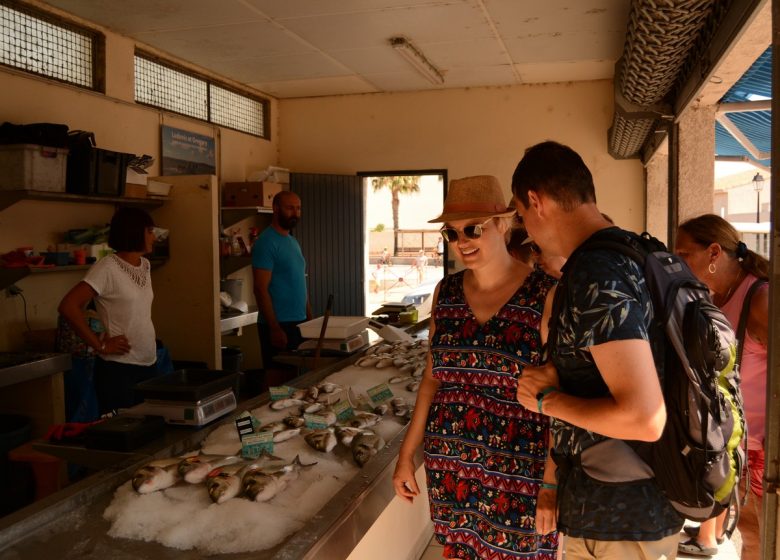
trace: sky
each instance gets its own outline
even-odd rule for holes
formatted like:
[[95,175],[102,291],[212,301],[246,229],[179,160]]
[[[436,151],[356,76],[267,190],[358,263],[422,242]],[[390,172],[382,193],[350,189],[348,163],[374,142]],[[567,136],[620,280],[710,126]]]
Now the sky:
[[[399,229],[425,229],[438,230],[440,226],[436,224],[427,224],[427,220],[434,218],[440,214],[443,206],[443,184],[438,175],[423,176],[420,182],[420,192],[418,193],[400,195],[399,214]],[[389,188],[375,193],[371,185],[370,178],[366,178],[368,195],[367,199],[366,222],[368,229],[374,229],[378,223],[383,223],[386,229],[391,229],[393,225],[391,195]]]

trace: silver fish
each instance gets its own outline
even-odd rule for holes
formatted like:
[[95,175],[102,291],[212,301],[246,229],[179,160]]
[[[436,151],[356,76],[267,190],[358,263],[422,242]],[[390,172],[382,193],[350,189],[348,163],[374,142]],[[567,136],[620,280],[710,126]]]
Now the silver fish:
[[338,442],[345,446],[349,447],[356,436],[357,436],[365,432],[360,428],[348,427],[340,426],[335,429],[335,434],[338,440]]
[[415,364],[411,363],[405,363],[405,364],[401,366],[398,368],[400,373],[402,374],[411,375],[411,374],[415,369],[416,368]]
[[334,392],[337,390],[341,389],[341,386],[337,384],[329,382],[321,382],[318,386],[319,390],[323,393],[329,394]]
[[357,436],[353,439],[351,446],[353,457],[358,465],[362,467],[381,449],[385,446],[385,441],[378,435],[374,433],[365,433]]
[[260,426],[259,431],[264,432],[270,432],[275,434],[288,428],[284,422],[273,422],[268,424]]
[[240,457],[233,455],[225,456],[200,454],[192,457],[188,457],[181,461],[178,466],[178,471],[185,481],[191,484],[195,484],[202,483],[214,468],[243,461]]
[[404,376],[394,376],[389,379],[389,383],[394,384],[408,381],[412,380],[412,376],[408,375]]
[[298,389],[291,394],[290,398],[300,400],[304,400],[306,396],[306,391],[302,389]]
[[241,473],[247,466],[247,462],[243,461],[241,462],[216,468],[209,473],[206,479],[206,485],[208,493],[213,502],[219,504],[238,496],[241,490]]
[[382,369],[393,366],[393,359],[389,357],[385,357],[378,360],[374,366],[377,369]]
[[326,429],[324,430],[316,430],[309,433],[304,436],[305,441],[312,447],[318,451],[329,452],[337,445],[337,439],[332,429]]
[[411,392],[415,392],[419,389],[420,383],[420,381],[413,381],[406,385],[406,390]]
[[373,413],[379,416],[384,416],[389,411],[389,407],[387,403],[383,403],[378,405],[373,409]]
[[356,364],[360,367],[373,367],[378,363],[379,359],[374,355],[370,355],[372,356],[367,356],[357,360]]
[[284,424],[290,428],[299,428],[305,426],[305,421],[303,417],[292,416],[288,416],[283,420]]
[[401,368],[408,363],[407,359],[404,357],[398,357],[393,359],[393,365],[397,368]]
[[301,463],[299,456],[296,456],[292,463],[283,466],[277,470],[271,472],[261,469],[247,469],[242,478],[242,486],[245,497],[252,501],[261,502],[268,501],[284,489],[290,481],[298,478],[301,467],[310,467],[317,463],[313,463],[305,465]]
[[288,440],[300,434],[302,428],[290,428],[275,433],[273,437],[274,443],[280,443]]
[[405,405],[407,404],[406,400],[402,397],[394,397],[390,402],[391,406],[394,408]]
[[302,406],[301,409],[303,413],[312,414],[316,413],[324,409],[325,405],[321,403],[313,403],[306,406]]
[[307,393],[306,397],[307,399],[312,401],[316,401],[319,394],[319,388],[316,386],[312,386],[307,389]]
[[242,483],[243,473],[250,469],[266,468],[272,470],[276,470],[287,464],[286,460],[268,453],[264,453],[252,462],[244,461],[216,468],[207,475],[206,484],[209,495],[213,502],[220,504],[239,495],[242,489]]
[[288,398],[286,399],[282,399],[270,402],[270,407],[274,410],[283,410],[283,409],[297,406],[299,407],[308,403],[304,400],[298,399]]
[[354,417],[347,422],[347,425],[356,428],[369,428],[372,426],[376,426],[383,418],[377,414],[372,414],[369,412],[356,411]]
[[150,462],[137,470],[132,477],[132,486],[139,494],[144,494],[171,487],[181,479],[178,468],[183,458],[177,457],[178,458],[161,459]]

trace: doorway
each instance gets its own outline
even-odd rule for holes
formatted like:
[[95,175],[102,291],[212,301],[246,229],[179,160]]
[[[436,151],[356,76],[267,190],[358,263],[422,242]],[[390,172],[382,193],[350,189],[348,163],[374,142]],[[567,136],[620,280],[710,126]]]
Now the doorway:
[[446,245],[439,234],[439,225],[427,221],[441,214],[447,181],[446,170],[426,170],[426,171],[361,172],[365,202],[365,296],[367,316],[386,303],[402,303],[416,305],[420,320],[429,313],[433,290],[447,271]]

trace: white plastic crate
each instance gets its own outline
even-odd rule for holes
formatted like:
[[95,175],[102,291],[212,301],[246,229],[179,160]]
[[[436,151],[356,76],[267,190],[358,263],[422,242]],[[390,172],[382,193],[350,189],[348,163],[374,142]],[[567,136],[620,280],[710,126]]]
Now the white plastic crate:
[[0,190],[27,190],[65,192],[67,157],[68,150],[63,148],[54,148],[31,144],[13,144],[9,145],[0,145]]
[[[330,316],[328,322],[324,338],[329,339],[343,339],[361,332],[367,327],[369,318],[365,317],[351,316]],[[318,317],[298,325],[302,338],[319,338],[323,320],[323,317]]]

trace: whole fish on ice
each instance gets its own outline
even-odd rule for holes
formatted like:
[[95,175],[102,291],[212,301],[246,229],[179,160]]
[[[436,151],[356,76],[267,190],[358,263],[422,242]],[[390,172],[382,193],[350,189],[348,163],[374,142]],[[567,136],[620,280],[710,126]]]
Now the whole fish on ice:
[[178,467],[182,460],[182,457],[155,460],[138,469],[134,474],[132,478],[132,486],[138,493],[144,494],[171,487],[181,479],[179,472]]
[[377,434],[369,432],[360,434],[353,439],[351,446],[353,457],[358,465],[362,467],[381,449],[385,446],[385,441]]
[[235,455],[230,455],[226,456],[201,454],[194,456],[185,458],[179,463],[178,468],[179,475],[187,482],[191,484],[195,484],[202,483],[206,478],[209,472],[218,467],[243,461],[240,457]]
[[282,491],[290,481],[295,480],[299,475],[300,468],[313,466],[317,462],[305,465],[301,463],[299,456],[296,456],[292,463],[285,465],[274,471],[270,471],[266,469],[254,468],[250,468],[246,470],[242,478],[243,494],[247,499],[258,502],[264,502],[269,500]]

